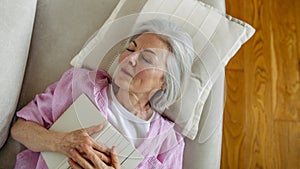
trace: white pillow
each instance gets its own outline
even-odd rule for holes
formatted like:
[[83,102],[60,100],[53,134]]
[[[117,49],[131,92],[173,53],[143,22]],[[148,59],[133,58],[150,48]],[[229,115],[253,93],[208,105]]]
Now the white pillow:
[[112,74],[116,67],[118,54],[123,49],[124,41],[120,41],[131,35],[133,27],[146,20],[156,18],[164,18],[174,22],[188,32],[192,36],[195,51],[197,55],[192,68],[193,75],[189,78],[189,83],[182,89],[183,93],[182,99],[173,105],[164,114],[176,123],[176,128],[184,135],[191,139],[195,139],[198,129],[198,127],[203,107],[214,83],[228,62],[245,42],[254,34],[255,30],[248,24],[223,13],[199,1],[193,0],[160,0],[138,1],[140,0],[131,1],[121,0],[108,20],[99,30],[86,44],[79,54],[75,56],[71,62],[72,66],[94,69],[102,68]]

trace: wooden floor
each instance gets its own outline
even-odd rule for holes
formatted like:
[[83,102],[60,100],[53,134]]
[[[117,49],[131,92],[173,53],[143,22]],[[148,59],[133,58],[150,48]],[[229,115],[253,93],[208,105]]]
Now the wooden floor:
[[300,169],[300,0],[226,0],[227,13],[233,16],[241,19],[249,23],[255,27],[256,32],[253,38],[245,44],[235,57],[231,61],[226,69],[227,94],[226,99],[224,117],[222,157],[221,168],[224,169]]

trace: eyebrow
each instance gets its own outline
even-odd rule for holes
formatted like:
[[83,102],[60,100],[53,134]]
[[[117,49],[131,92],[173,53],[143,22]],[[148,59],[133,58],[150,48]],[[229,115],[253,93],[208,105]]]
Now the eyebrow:
[[[145,49],[144,52],[148,52],[153,54],[155,55],[157,54],[153,51],[149,49]],[[136,48],[137,46],[137,44],[135,40],[130,41],[133,43]]]
[[145,49],[144,52],[148,52],[153,54],[155,55],[157,54],[153,51],[148,49]]

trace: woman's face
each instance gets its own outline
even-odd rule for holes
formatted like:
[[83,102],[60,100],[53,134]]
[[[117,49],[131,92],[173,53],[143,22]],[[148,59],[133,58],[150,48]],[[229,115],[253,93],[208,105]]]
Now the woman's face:
[[131,42],[124,52],[121,55],[119,61],[119,66],[114,76],[114,81],[117,86],[124,90],[128,90],[129,92],[133,92],[137,94],[142,93],[154,94],[155,92],[163,87],[164,79],[164,71],[166,67],[166,60],[169,53],[169,46],[167,42],[162,39],[157,35],[152,33],[143,33]]

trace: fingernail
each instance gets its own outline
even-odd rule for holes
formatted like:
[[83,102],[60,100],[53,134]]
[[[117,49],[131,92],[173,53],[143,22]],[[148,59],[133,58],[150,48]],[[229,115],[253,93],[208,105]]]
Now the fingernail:
[[112,153],[115,154],[116,154],[116,147],[114,145],[112,148]]
[[98,125],[96,125],[96,127],[101,128],[104,126],[101,124]]

